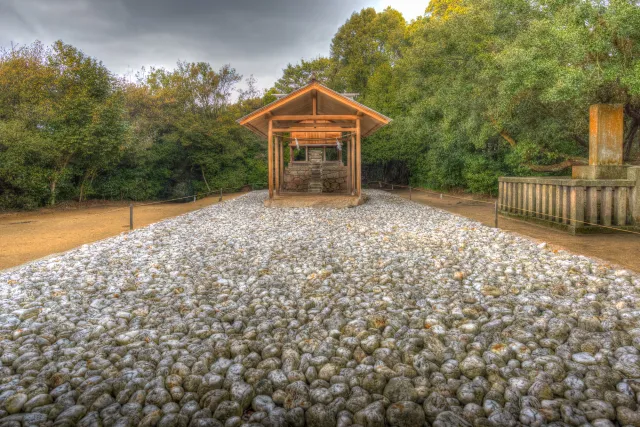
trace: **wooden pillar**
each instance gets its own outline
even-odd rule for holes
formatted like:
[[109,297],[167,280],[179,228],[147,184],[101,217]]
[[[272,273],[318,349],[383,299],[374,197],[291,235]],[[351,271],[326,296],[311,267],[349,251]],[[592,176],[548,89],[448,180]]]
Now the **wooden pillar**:
[[345,144],[345,146],[347,153],[347,192],[350,196],[352,193],[352,163],[351,156],[352,146],[352,142],[348,140]]
[[519,215],[522,215],[523,211],[523,204],[524,206],[523,199],[524,201],[523,192],[523,187],[524,189],[523,183],[518,182],[520,183],[517,183],[517,211]]
[[499,210],[500,210],[504,209],[502,208],[504,195],[504,182],[503,182],[499,180],[499,184],[498,203],[499,207],[498,205]]
[[535,193],[534,188],[535,184],[531,183],[528,184],[527,192],[527,196],[528,200],[527,204],[528,206],[527,211],[528,209],[527,216],[531,217],[535,215]]
[[357,186],[356,184],[358,198],[361,196],[361,183],[362,179],[361,174],[361,121],[359,117],[356,121],[356,178]]
[[274,182],[273,184],[274,173],[273,169],[274,169],[273,137],[273,122],[270,118],[268,125],[268,178],[269,198],[272,199],[274,195]]
[[275,193],[278,195],[280,192],[280,145],[279,143],[280,137],[276,135],[274,142],[274,163],[275,189]]
[[570,211],[571,221],[571,229],[575,234],[575,230],[584,226],[585,198],[585,187],[571,187],[571,207]]
[[614,217],[615,225],[620,226],[626,225],[627,201],[627,194],[628,192],[626,187],[618,187],[615,189],[614,200]]
[[613,195],[613,191],[612,187],[604,187],[601,192],[602,196],[601,199],[601,224],[609,227],[612,223],[612,215]]
[[597,187],[588,187],[587,190],[586,200],[587,206],[587,216],[586,221],[590,223],[589,225],[596,224],[598,223],[598,194]]
[[279,191],[281,191],[284,186],[284,159],[283,142],[283,138],[279,136],[279,141],[280,149],[279,147],[280,157],[280,182]]

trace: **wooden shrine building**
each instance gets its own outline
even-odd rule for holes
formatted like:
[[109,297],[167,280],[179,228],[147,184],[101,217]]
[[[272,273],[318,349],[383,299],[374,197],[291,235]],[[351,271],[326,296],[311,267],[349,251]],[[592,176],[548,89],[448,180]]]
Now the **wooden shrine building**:
[[[268,177],[269,199],[316,193],[352,196],[359,199],[361,195],[361,139],[372,134],[391,122],[389,118],[355,101],[352,94],[340,94],[313,80],[309,84],[287,95],[283,95],[275,101],[238,120],[240,124],[268,141]],[[289,161],[285,167],[285,156]]]

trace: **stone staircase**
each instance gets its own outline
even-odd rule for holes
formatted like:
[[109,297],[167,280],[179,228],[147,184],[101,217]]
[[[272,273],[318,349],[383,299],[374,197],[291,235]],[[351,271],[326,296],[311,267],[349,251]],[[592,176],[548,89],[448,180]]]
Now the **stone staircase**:
[[308,154],[311,167],[311,173],[310,180],[308,186],[308,193],[322,193],[323,189],[322,172],[322,165],[323,155],[322,150],[314,149],[310,149]]

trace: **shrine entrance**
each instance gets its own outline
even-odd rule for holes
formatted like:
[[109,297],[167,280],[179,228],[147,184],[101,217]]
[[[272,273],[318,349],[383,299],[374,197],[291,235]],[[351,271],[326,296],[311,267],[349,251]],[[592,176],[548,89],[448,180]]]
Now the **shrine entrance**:
[[269,199],[307,195],[331,195],[353,197],[358,204],[361,200],[361,138],[371,135],[382,127],[390,123],[391,119],[353,100],[354,94],[340,94],[312,80],[309,84],[273,102],[238,120],[239,124],[268,140]]

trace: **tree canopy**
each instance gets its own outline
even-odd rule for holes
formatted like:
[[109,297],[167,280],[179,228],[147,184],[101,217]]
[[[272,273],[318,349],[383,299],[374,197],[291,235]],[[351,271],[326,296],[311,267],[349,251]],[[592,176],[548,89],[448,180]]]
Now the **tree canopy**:
[[236,88],[243,78],[229,65],[178,62],[174,70],[156,69],[142,70],[134,83],[113,75],[97,60],[60,41],[48,48],[38,43],[2,51],[0,59],[0,208],[28,208],[65,199],[108,198],[145,199],[184,195],[221,186],[235,186],[266,180],[266,148],[255,136],[235,124],[237,118],[275,99],[274,93],[288,93],[308,83],[312,76],[335,91],[360,93],[358,100],[394,119],[393,123],[363,142],[364,178],[400,181],[441,189],[458,188],[474,192],[495,193],[500,175],[568,174],[570,166],[585,163],[588,151],[588,107],[595,103],[621,103],[625,112],[624,160],[629,163],[640,162],[640,4],[635,0],[433,0],[425,4],[425,15],[408,23],[397,10],[365,8],[352,14],[327,43],[330,54],[287,65],[273,87],[260,91],[251,77],[241,92]]

